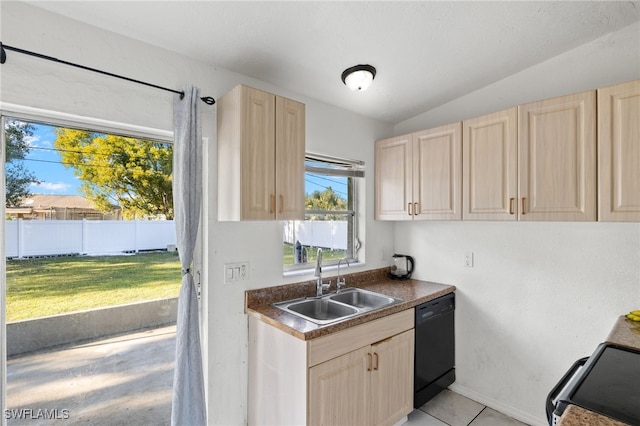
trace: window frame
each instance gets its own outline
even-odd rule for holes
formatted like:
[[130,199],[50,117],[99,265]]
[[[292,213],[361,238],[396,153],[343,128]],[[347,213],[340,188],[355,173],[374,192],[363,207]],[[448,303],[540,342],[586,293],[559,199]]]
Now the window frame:
[[[362,184],[358,178],[365,179],[365,165],[364,161],[329,156],[310,152],[305,152],[305,173],[315,173],[327,176],[347,177],[347,210],[305,210],[305,220],[308,215],[318,215],[325,214],[351,216],[351,220],[347,219],[347,259],[349,263],[358,262],[358,253],[361,248],[361,244],[358,231],[358,224],[360,213],[357,206],[361,206],[359,198],[359,191]],[[304,263],[283,264],[284,275],[311,269],[314,261]],[[323,266],[337,265],[340,259],[330,260],[325,259],[323,261]],[[283,233],[287,227],[295,227],[295,222],[301,221],[284,221]],[[315,163],[325,163],[326,167],[306,164],[309,161]]]
[[[5,200],[5,138],[4,129],[6,119],[14,119],[40,123],[55,126],[85,129],[117,135],[160,141],[164,143],[173,144],[173,132],[159,129],[90,117],[10,103],[0,103],[0,123],[2,131],[0,138],[0,186],[0,194]],[[3,241],[0,245],[0,412],[4,413],[7,407],[6,380],[7,364],[6,317],[6,251]],[[200,264],[198,271],[203,267],[202,255],[203,249],[198,245],[194,258],[194,265]],[[5,235],[5,220],[0,225],[0,235]],[[0,212],[4,218],[6,214],[4,202],[0,207]],[[207,180],[203,173],[203,194],[207,193],[205,186]],[[206,200],[203,200],[203,214],[200,218],[205,217]],[[203,149],[207,146],[207,138],[203,137]],[[203,241],[201,225],[198,238]],[[206,269],[202,269],[203,274],[207,273]],[[202,307],[199,311],[203,316]],[[5,424],[4,418],[0,424]],[[204,172],[207,167],[202,167]],[[206,340],[202,343],[206,345]]]

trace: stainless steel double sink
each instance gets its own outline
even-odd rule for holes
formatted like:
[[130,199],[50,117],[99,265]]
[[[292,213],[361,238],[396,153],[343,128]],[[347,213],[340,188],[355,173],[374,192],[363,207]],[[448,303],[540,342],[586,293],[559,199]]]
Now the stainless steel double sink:
[[402,300],[377,293],[357,288],[348,288],[336,293],[320,297],[311,297],[291,300],[272,304],[273,306],[317,324],[323,325],[349,318],[368,312],[386,307],[403,301]]

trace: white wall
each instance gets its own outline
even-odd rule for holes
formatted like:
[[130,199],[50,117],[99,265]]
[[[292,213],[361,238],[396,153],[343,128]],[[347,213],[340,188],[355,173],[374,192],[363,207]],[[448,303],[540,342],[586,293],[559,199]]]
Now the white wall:
[[[398,223],[395,227],[395,250],[416,257],[416,278],[457,285],[456,338],[457,381],[452,387],[457,391],[529,423],[545,424],[544,404],[547,393],[576,359],[591,354],[597,344],[605,340],[618,316],[640,306],[640,224],[574,223],[433,222],[429,223]],[[397,135],[456,121],[527,102],[595,88],[640,78],[640,24],[635,24],[445,105],[399,124],[394,128]],[[474,252],[475,267],[462,267],[465,251]]]
[[[461,393],[529,423],[544,424],[544,402],[547,394],[574,360],[592,353],[598,343],[604,341],[618,316],[636,308],[640,302],[640,224],[518,223],[425,222],[396,224],[396,251],[414,256],[416,263],[415,278],[452,284],[457,286],[456,333],[456,356],[457,378],[453,388]],[[474,253],[474,267],[469,269],[462,265],[466,250]]]
[[[24,4],[2,1],[1,6],[1,40],[6,44],[172,88],[179,88],[190,82],[201,88],[201,94],[219,98],[237,84],[242,83],[298,100],[306,104],[306,124],[307,150],[320,153],[366,161],[367,175],[362,197],[367,219],[361,223],[366,266],[351,270],[374,269],[388,265],[393,248],[393,224],[373,221],[373,140],[391,136],[393,130],[391,126],[300,96],[295,93],[86,25]],[[284,279],[282,275],[282,224],[277,222],[225,223],[216,221],[217,209],[215,127],[215,108],[202,104],[203,136],[209,139],[206,173],[209,186],[206,192],[204,246],[207,270],[203,296],[204,349],[207,360],[209,423],[230,425],[246,423],[247,339],[247,320],[244,311],[244,291],[249,288],[267,287],[310,278],[304,277]],[[172,94],[48,62],[7,51],[7,62],[0,67],[0,100],[3,106],[15,104],[167,131],[172,129]],[[222,282],[224,262],[250,261],[250,281],[228,285]]]

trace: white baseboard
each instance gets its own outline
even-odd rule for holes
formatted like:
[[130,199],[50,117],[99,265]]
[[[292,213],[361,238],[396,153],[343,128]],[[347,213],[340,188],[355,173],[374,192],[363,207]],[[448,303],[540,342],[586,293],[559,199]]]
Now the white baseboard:
[[501,413],[520,421],[533,426],[548,426],[547,420],[523,411],[470,389],[456,383],[451,384],[449,389],[461,395],[471,399]]

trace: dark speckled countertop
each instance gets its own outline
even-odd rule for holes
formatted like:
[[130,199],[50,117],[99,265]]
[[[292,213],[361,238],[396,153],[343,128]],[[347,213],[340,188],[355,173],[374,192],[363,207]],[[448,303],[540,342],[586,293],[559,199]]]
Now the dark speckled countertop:
[[245,291],[245,304],[247,313],[258,315],[261,320],[282,330],[302,340],[309,340],[408,309],[455,291],[455,286],[411,279],[407,280],[393,280],[388,278],[389,268],[345,275],[347,287],[357,287],[404,300],[391,306],[340,321],[325,325],[319,325],[274,307],[272,303],[315,295],[315,280],[292,284]]
[[569,405],[565,410],[560,420],[556,426],[629,426],[625,423],[621,422],[575,405]]
[[633,349],[640,349],[640,322],[635,322],[625,318],[625,316],[620,316],[617,320],[613,328],[607,338],[605,342],[615,344]]

